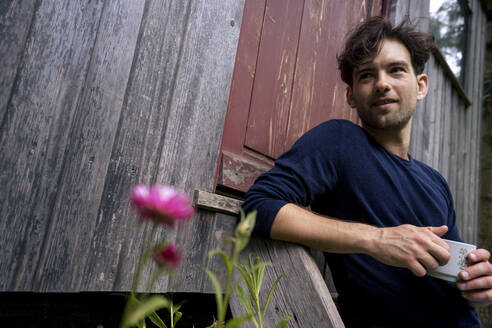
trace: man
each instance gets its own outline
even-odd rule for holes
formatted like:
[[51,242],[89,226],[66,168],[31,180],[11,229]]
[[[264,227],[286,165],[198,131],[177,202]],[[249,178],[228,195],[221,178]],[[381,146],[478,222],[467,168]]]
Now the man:
[[325,252],[339,296],[340,313],[347,327],[480,327],[477,313],[469,304],[486,304],[492,300],[492,265],[488,262],[490,255],[488,251],[481,249],[469,253],[467,258],[472,265],[458,275],[462,279],[455,284],[426,275],[427,271],[447,262],[450,257],[448,245],[440,238],[461,240],[456,227],[452,196],[445,179],[436,171],[408,155],[412,117],[418,101],[424,99],[428,90],[428,76],[422,73],[426,62],[435,46],[431,35],[419,32],[406,21],[394,28],[384,18],[376,17],[368,20],[357,27],[348,38],[343,52],[338,58],[342,78],[347,84],[347,100],[350,106],[356,108],[362,123],[362,128],[347,121],[339,120],[328,121],[312,129],[297,141],[293,147],[276,161],[274,168],[258,178],[247,194],[243,205],[245,212],[258,209],[256,232],[275,239],[299,243]]

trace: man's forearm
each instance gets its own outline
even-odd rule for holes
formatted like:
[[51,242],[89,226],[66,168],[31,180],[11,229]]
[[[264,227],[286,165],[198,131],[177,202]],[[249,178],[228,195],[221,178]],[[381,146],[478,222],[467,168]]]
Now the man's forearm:
[[274,239],[298,243],[316,249],[326,252],[339,253],[368,253],[371,248],[374,248],[373,243],[378,238],[379,228],[365,224],[340,220],[335,218],[323,217],[296,205],[292,204],[287,204],[280,209],[274,221],[271,231],[271,238]]
[[434,269],[448,261],[450,257],[449,247],[440,237],[447,232],[447,226],[435,227],[418,227],[406,224],[401,226],[380,228],[361,223],[340,220],[335,218],[323,217],[293,204],[287,204],[280,209],[274,221],[270,235],[274,239],[298,243],[322,251],[336,253],[360,253],[370,255],[381,262],[392,266],[408,268],[417,276],[424,276],[428,269]]

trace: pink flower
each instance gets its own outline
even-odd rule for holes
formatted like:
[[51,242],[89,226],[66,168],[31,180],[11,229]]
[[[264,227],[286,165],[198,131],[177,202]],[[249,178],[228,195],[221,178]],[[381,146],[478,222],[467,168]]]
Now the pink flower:
[[154,248],[153,257],[156,262],[160,265],[165,267],[169,269],[173,269],[180,263],[181,255],[177,248],[177,246],[173,244],[161,244]]
[[144,185],[140,184],[140,185],[135,186],[132,191],[131,199],[134,205],[138,207],[144,207],[146,203],[150,193],[148,187]]
[[138,185],[132,189],[131,200],[133,204],[137,209],[143,219],[149,218],[156,223],[163,223],[170,226],[174,225],[175,221],[187,219],[192,216],[194,210],[190,203],[189,199],[185,194],[180,192],[173,187],[156,184],[150,188],[144,185]]

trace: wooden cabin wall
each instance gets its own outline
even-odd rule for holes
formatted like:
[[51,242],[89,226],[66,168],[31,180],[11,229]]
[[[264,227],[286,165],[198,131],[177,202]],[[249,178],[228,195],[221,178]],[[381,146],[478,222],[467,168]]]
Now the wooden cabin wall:
[[[3,63],[0,73],[0,224],[0,277],[0,291],[63,292],[129,290],[141,247],[145,227],[136,227],[136,216],[128,201],[130,189],[134,184],[159,182],[174,185],[190,194],[195,188],[212,190],[242,16],[244,0],[228,0],[38,1],[13,0],[0,3],[0,57]],[[221,243],[236,222],[216,220],[213,213],[199,211],[192,221],[172,231],[160,229],[157,239],[166,238],[179,244],[184,252],[184,262],[174,279],[160,281],[156,290],[175,291],[211,291],[203,270],[204,265],[216,266],[207,260],[206,252]]]
[[[413,157],[424,162],[439,171],[447,180],[454,198],[458,229],[462,238],[466,241],[472,243],[477,243],[479,188],[479,166],[480,136],[482,105],[482,89],[484,64],[486,16],[479,0],[468,1],[471,10],[470,29],[467,48],[468,54],[468,60],[464,69],[465,75],[465,84],[463,88],[471,104],[469,107],[452,84],[447,71],[436,57],[432,55],[426,67],[425,72],[429,77],[429,91],[425,100],[419,103],[414,116],[410,152]],[[408,0],[397,0],[392,2],[392,20],[399,23],[405,16],[409,16],[413,19],[420,19],[420,27],[425,31],[428,27],[429,0],[412,1]]]

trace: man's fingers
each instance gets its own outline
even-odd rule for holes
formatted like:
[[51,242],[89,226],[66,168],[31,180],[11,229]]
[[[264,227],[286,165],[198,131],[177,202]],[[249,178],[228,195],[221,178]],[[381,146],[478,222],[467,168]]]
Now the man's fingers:
[[482,290],[478,290],[462,292],[461,295],[466,299],[472,302],[484,302],[484,304],[489,303],[492,298],[492,290],[490,289],[486,289]]
[[450,248],[448,244],[441,238],[440,237],[444,235],[448,230],[448,226],[442,225],[444,226],[436,227],[427,227],[426,229],[431,232],[430,237],[433,243],[434,243],[440,246],[449,252]]
[[410,264],[409,268],[412,273],[416,276],[421,277],[425,276],[427,272],[420,262],[415,260],[411,263]]
[[422,265],[425,269],[429,270],[433,270],[437,268],[440,264],[438,261],[435,257],[428,253],[426,253],[426,254],[418,258],[418,260]]
[[470,263],[475,263],[484,261],[488,261],[490,258],[490,252],[484,249],[476,249],[478,250],[474,250],[468,253],[467,258]]
[[435,234],[440,237],[444,235],[448,230],[448,227],[444,225],[443,226],[435,227],[428,227],[426,228]]
[[459,290],[464,291],[466,291],[488,289],[492,288],[492,276],[488,275],[490,276],[484,276],[468,281],[458,281],[456,284]]
[[[441,226],[439,227],[427,227],[427,232],[426,234],[429,239],[424,243],[424,240],[422,238],[420,241],[428,254],[432,255],[437,261],[439,265],[443,265],[447,263],[451,257],[449,252],[450,248],[448,244],[442,239],[437,234],[444,234],[448,230],[447,226]],[[425,266],[429,269],[434,269],[434,267]]]
[[[429,253],[433,256],[438,263],[438,267],[440,265],[444,265],[449,262],[449,261],[451,257],[449,250],[449,248],[444,248],[439,244],[429,249]],[[436,266],[435,268],[431,268],[433,269],[437,268]]]
[[486,261],[482,261],[477,263],[470,266],[464,270],[459,273],[459,276],[461,280],[467,281],[478,278],[479,277],[488,275],[492,275],[492,265],[490,262]]

